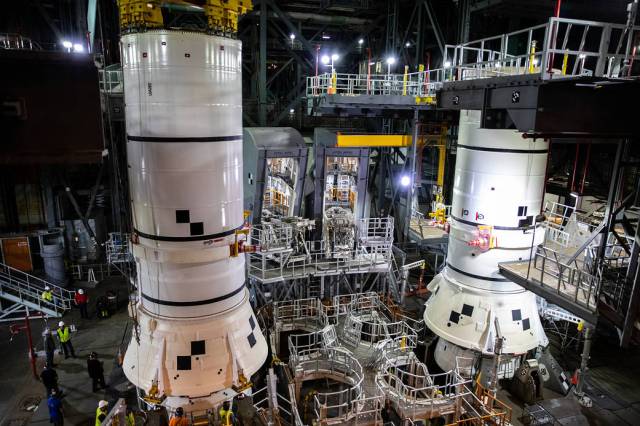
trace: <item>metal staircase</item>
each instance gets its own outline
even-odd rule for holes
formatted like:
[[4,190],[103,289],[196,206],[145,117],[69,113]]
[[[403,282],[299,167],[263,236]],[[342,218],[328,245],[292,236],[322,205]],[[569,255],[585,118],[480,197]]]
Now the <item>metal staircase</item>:
[[[61,317],[66,311],[70,310],[75,296],[75,291],[71,291],[48,282],[40,278],[14,268],[5,264],[0,263],[0,298],[4,299],[17,305],[22,306],[30,310],[38,311],[50,317]],[[53,297],[52,303],[42,299],[42,294],[46,286],[50,287]]]

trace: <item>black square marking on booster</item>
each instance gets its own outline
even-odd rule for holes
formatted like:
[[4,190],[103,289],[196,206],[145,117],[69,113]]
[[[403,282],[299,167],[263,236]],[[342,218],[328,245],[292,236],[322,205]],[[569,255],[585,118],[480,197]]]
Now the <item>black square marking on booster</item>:
[[519,206],[518,209],[518,215],[519,217],[523,217],[527,215],[527,206]]
[[516,310],[512,310],[512,320],[515,321],[520,321],[522,318],[520,309],[514,309]]
[[451,311],[449,319],[449,321],[454,323],[458,324],[459,319],[460,315],[459,313],[455,311]]
[[461,313],[463,315],[471,317],[473,313],[474,309],[474,307],[470,305],[464,304],[463,305]]
[[192,341],[191,344],[191,355],[204,355],[206,351],[205,350],[205,342],[204,340],[200,340],[198,341]]
[[530,322],[529,318],[525,318],[522,322],[523,331],[529,330],[530,328]]
[[257,342],[257,341],[253,333],[251,333],[248,337],[247,335],[247,339],[249,343],[251,348],[253,348]]
[[256,325],[253,317],[252,315],[249,319],[249,323],[251,327],[252,330],[254,330]]
[[177,370],[191,370],[191,356],[177,356]]
[[203,222],[193,222],[195,223],[190,223],[190,233],[192,236],[197,235],[203,235],[204,233],[204,229]]
[[189,210],[176,210],[176,223],[189,223],[190,221],[190,214]]

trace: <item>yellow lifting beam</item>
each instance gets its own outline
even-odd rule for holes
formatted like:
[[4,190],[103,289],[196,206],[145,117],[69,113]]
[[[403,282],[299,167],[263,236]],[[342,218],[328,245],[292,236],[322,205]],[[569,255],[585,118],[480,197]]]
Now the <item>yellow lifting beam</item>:
[[210,30],[218,32],[219,31],[227,33],[237,33],[238,17],[252,10],[253,6],[251,0],[206,0],[204,7],[205,16],[207,17],[208,26]]
[[120,20],[120,26],[122,30],[142,29],[153,28],[159,28],[163,27],[163,18],[158,0],[118,0]]
[[371,134],[367,135],[343,134],[337,134],[337,147],[410,147],[412,143],[412,135],[405,135]]

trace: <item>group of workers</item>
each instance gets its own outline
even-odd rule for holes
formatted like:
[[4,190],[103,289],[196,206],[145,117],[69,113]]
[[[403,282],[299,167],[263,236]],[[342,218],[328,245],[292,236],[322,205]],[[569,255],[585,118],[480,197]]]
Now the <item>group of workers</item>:
[[[85,319],[89,319],[88,312],[88,304],[89,300],[88,296],[83,289],[79,289],[75,294],[74,299],[74,303],[80,309],[81,318]],[[54,295],[54,293],[50,286],[45,286],[44,290],[41,294],[41,298],[42,300],[51,304],[57,304],[57,301]]]
[[[233,410],[229,401],[224,401],[218,412],[219,416],[219,421],[221,426],[252,426],[260,423],[256,419],[257,412],[253,404],[252,398],[247,396],[241,392],[234,398],[236,402],[236,411]],[[189,422],[182,407],[178,407],[169,422],[169,426],[188,426]]]
[[[64,414],[62,402],[62,393],[58,385],[58,375],[55,369],[54,357],[56,349],[56,345],[53,336],[57,336],[61,348],[66,360],[70,357],[76,358],[76,356],[71,337],[71,328],[64,321],[60,321],[56,330],[52,333],[50,329],[46,328],[43,333],[46,362],[40,378],[47,392],[47,404],[49,411],[50,422],[56,426],[62,426],[64,422]],[[105,389],[104,368],[96,352],[91,352],[87,359],[87,372],[92,381],[92,392],[97,392],[100,388]],[[81,318],[88,319],[87,307],[89,298],[81,288],[76,293],[74,300],[80,311]],[[95,425],[99,426],[108,414],[108,402],[100,399],[95,416]],[[51,303],[56,303],[52,290],[47,285],[42,294],[42,300]],[[131,419],[127,417],[128,422],[132,424]]]

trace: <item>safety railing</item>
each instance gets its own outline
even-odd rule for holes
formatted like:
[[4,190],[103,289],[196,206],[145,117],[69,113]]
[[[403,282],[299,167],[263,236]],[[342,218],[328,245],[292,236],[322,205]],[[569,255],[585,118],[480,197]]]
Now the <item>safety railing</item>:
[[278,416],[276,424],[296,426],[303,426],[303,422],[300,418],[296,405],[291,403],[290,397],[283,395],[279,392],[275,393],[275,403],[269,399],[274,397],[269,395],[267,386],[264,387],[254,391],[252,396],[254,402],[254,406],[257,410],[259,414],[269,412],[274,408],[273,406],[277,404],[277,411],[270,414]]
[[436,90],[440,88],[444,78],[442,69],[402,74],[369,74],[327,73],[315,76],[307,77],[307,97],[336,94],[349,96],[372,95],[426,97],[435,95]]
[[589,75],[614,78],[638,75],[632,72],[632,65],[626,68],[623,61],[634,58],[626,51],[621,51],[624,40],[628,37],[633,40],[637,37],[640,27],[635,27],[625,36],[625,25],[619,24],[551,17],[547,23],[504,34],[472,41],[457,45],[447,45],[445,49],[444,68],[450,71],[444,73],[446,79],[466,80],[507,75],[540,74],[545,79]]
[[100,90],[104,93],[113,93],[120,94],[124,92],[123,76],[122,69],[119,68],[115,69],[99,69],[99,84]]
[[289,301],[273,302],[273,314],[274,322],[279,325],[290,324],[313,323],[317,324],[318,328],[323,328],[328,322],[322,303],[317,298],[310,298],[306,299],[298,299]]
[[104,279],[113,275],[122,275],[122,271],[108,263],[96,263],[94,264],[84,263],[71,264],[72,275],[75,280],[82,281],[96,282],[104,280]]
[[636,48],[632,42],[638,38],[640,27],[636,25],[626,32],[626,25],[620,24],[551,17],[548,22],[512,32],[484,38],[456,45],[446,45],[442,68],[426,71],[402,74],[358,74],[328,73],[307,78],[307,98],[335,94],[349,96],[374,95],[424,97],[434,96],[445,81],[468,80],[517,75],[538,74],[544,79],[566,78],[585,75],[598,77],[619,78],[640,75],[640,67],[634,67]]
[[375,380],[377,385],[388,399],[393,402],[404,418],[410,416],[414,418],[424,416],[431,417],[455,412],[459,400],[472,394],[470,388],[471,380],[463,378],[455,369],[444,373],[430,374],[426,366],[418,360],[414,352],[401,353],[395,352],[386,352],[383,357],[378,369]]
[[546,219],[543,223],[545,230],[545,242],[551,241],[562,247],[569,247],[572,241],[571,234],[565,230],[570,220],[575,220],[575,214],[574,216],[575,207],[554,202],[545,204],[544,212],[546,216]]
[[[449,424],[458,426],[479,425],[511,426],[512,410],[513,409],[498,399],[495,394],[478,383],[476,383],[474,391],[465,392],[464,397],[460,399],[459,411],[464,414],[457,420]],[[465,384],[464,389],[469,389]]]
[[316,390],[314,397],[314,411],[316,419],[320,420],[330,418],[348,418],[352,416],[355,404],[360,403],[364,396],[363,387],[364,374],[362,367],[356,358],[343,348],[331,348],[304,350],[291,355],[289,363],[291,368],[299,379],[304,381],[306,377],[315,378],[322,377],[323,379],[334,380],[345,385],[343,389],[336,391],[328,391]]
[[132,254],[130,251],[130,244],[129,246],[130,235],[127,233],[111,232],[109,234],[109,238],[105,243],[107,263],[116,263],[129,262],[133,260]]
[[28,37],[23,37],[22,35],[13,33],[0,33],[0,49],[25,50],[40,50],[41,48],[39,44],[34,42]]
[[374,293],[368,293],[366,294],[361,294],[354,298],[348,307],[348,314],[343,325],[343,338],[354,346],[360,345],[373,346],[382,341],[399,339],[399,344],[405,347],[417,347],[417,332],[403,320],[394,321],[390,312],[384,303],[382,303],[378,295]]
[[385,246],[393,244],[393,237],[394,221],[393,217],[385,217],[381,218],[366,218],[362,219],[357,222],[357,232],[359,244],[364,246],[379,245],[383,245]]
[[293,355],[304,352],[308,354],[313,354],[313,350],[318,350],[326,348],[333,347],[338,345],[338,341],[335,329],[333,325],[329,325],[321,329],[310,333],[298,334],[291,334],[288,338],[288,344],[290,355]]
[[595,312],[597,308],[600,281],[598,277],[586,271],[582,262],[575,259],[570,263],[568,263],[567,257],[548,247],[538,246],[530,269],[527,278],[535,278],[544,286],[552,288],[560,295]]
[[[27,303],[32,307],[47,313],[54,313],[58,316],[71,309],[75,294],[75,291],[71,291],[51,283],[38,277],[19,270],[5,264],[0,263],[0,291],[4,294],[12,296],[20,303]],[[42,294],[48,286],[52,294],[52,301],[44,300]]]
[[329,251],[328,257],[324,241],[307,241],[305,244],[308,255],[300,256],[292,256],[288,253],[258,252],[248,254],[248,272],[249,276],[260,281],[271,282],[304,277],[311,275],[328,275],[342,273],[362,273],[389,267],[391,252],[391,246],[360,246],[355,249],[346,251]]

